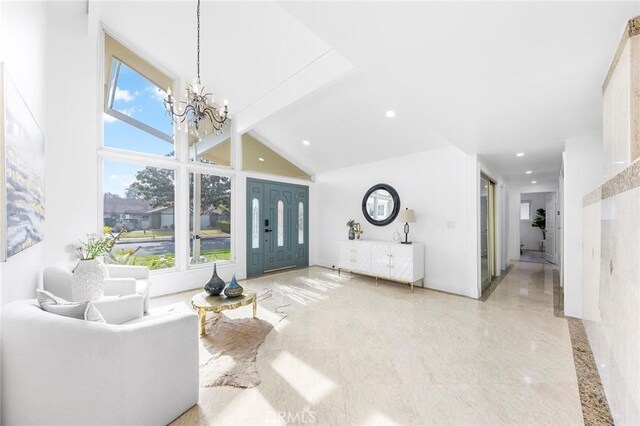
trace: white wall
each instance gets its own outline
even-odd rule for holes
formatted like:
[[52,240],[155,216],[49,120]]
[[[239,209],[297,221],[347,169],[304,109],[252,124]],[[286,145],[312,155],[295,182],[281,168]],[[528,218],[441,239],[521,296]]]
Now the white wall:
[[508,234],[507,239],[508,249],[507,247],[509,261],[518,261],[520,257],[520,206],[521,194],[517,189],[510,188],[508,191],[508,207],[507,212]]
[[[46,156],[51,152],[51,144],[46,113],[47,108],[46,101],[48,94],[46,79],[48,68],[46,61],[47,22],[48,5],[44,2],[10,2],[2,3],[2,19],[0,27],[1,53],[0,61],[4,62],[7,71],[22,95],[45,136]],[[0,300],[5,303],[24,298],[34,297],[40,278],[41,267],[44,263],[48,236],[46,233],[44,241],[10,258],[7,262],[0,265],[2,287]],[[51,203],[45,190],[45,201],[47,210]]]
[[564,213],[563,217],[564,225],[564,299],[565,315],[573,317],[582,318],[583,285],[582,281],[582,233],[583,197],[598,186],[602,180],[602,150],[600,138],[575,138],[566,141],[563,156],[564,178]]
[[476,157],[468,155],[452,146],[366,164],[316,174],[317,202],[314,217],[317,221],[317,264],[328,267],[338,266],[338,242],[347,238],[346,222],[352,218],[360,222],[364,230],[363,239],[391,241],[395,229],[402,234],[402,224],[396,222],[386,227],[376,227],[368,223],[362,214],[361,205],[364,194],[372,186],[381,182],[389,184],[398,191],[402,208],[415,208],[417,222],[412,224],[409,236],[412,241],[425,243],[425,283],[426,287],[477,298],[478,294],[479,267],[478,262],[478,208],[479,170]]
[[[45,83],[46,65],[45,57],[47,21],[47,4],[43,2],[5,2],[0,2],[0,62],[4,63],[7,72],[15,83],[44,134],[47,144],[46,101],[45,103],[47,87]],[[39,282],[40,270],[36,265],[42,265],[45,260],[46,242],[42,242],[12,257],[5,263],[0,263],[0,315],[3,304],[20,298],[33,297]],[[2,325],[0,321],[0,341],[2,334]]]
[[531,216],[530,220],[520,220],[520,242],[525,246],[522,248],[529,250],[540,250],[540,240],[542,240],[542,234],[539,228],[532,227],[533,220],[536,216],[536,210],[541,208],[546,210],[546,200],[548,193],[521,193],[521,202],[530,201],[530,208]]
[[97,31],[89,29],[85,2],[51,2],[49,8],[49,23],[47,59],[47,67],[49,87],[48,105],[49,111],[49,139],[46,169],[47,212],[47,264],[69,259],[64,247],[68,244],[85,238],[87,233],[95,232],[97,217],[97,174],[96,141],[99,135],[98,75]]

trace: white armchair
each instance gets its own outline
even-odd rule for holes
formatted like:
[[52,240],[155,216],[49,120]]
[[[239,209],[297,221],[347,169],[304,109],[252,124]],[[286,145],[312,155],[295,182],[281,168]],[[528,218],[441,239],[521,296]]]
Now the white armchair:
[[[144,298],[143,311],[148,313],[149,305],[149,290],[151,283],[149,276],[149,270],[144,266],[112,265],[105,265],[107,271],[108,277],[105,281],[105,300],[96,301],[95,304],[102,313],[101,304],[108,304],[110,300],[114,299],[113,296],[123,296],[139,294]],[[57,296],[67,300],[73,300],[71,289],[71,284],[74,264],[64,263],[61,263],[45,268],[43,275],[43,289],[52,293]]]
[[5,305],[2,313],[3,339],[1,348],[2,374],[2,420],[7,425],[166,425],[198,402],[198,320],[196,314],[188,311],[168,314],[159,317],[147,316],[123,325],[113,325],[91,322],[60,316],[43,311],[34,300],[22,300]]

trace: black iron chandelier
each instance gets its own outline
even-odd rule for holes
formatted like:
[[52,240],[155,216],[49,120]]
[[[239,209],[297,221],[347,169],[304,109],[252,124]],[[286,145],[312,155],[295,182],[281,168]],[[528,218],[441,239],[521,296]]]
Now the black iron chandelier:
[[171,87],[167,91],[167,96],[164,101],[164,105],[166,109],[167,115],[171,117],[172,121],[177,124],[179,129],[186,120],[186,130],[190,133],[200,139],[207,134],[220,134],[228,122],[228,109],[226,100],[223,108],[219,108],[214,105],[213,93],[205,92],[205,88],[201,85],[200,70],[200,0],[197,0],[197,80],[193,83],[189,83],[186,92],[187,97],[185,101],[176,101],[171,92]]

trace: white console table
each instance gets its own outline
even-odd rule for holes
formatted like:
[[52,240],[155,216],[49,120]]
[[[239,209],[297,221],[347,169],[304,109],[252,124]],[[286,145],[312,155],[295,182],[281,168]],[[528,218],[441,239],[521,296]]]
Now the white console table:
[[403,244],[391,243],[378,241],[358,240],[340,241],[338,274],[342,269],[350,272],[380,278],[409,284],[412,292],[415,281],[421,281],[424,286],[424,247],[423,243]]

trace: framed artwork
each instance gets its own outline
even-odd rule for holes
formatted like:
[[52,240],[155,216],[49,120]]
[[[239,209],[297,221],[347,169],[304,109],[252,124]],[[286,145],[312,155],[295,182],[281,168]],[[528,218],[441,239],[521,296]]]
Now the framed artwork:
[[0,260],[4,261],[38,243],[44,240],[45,224],[44,184],[45,162],[45,143],[43,134],[17,87],[8,74],[4,65],[0,63],[0,130]]

